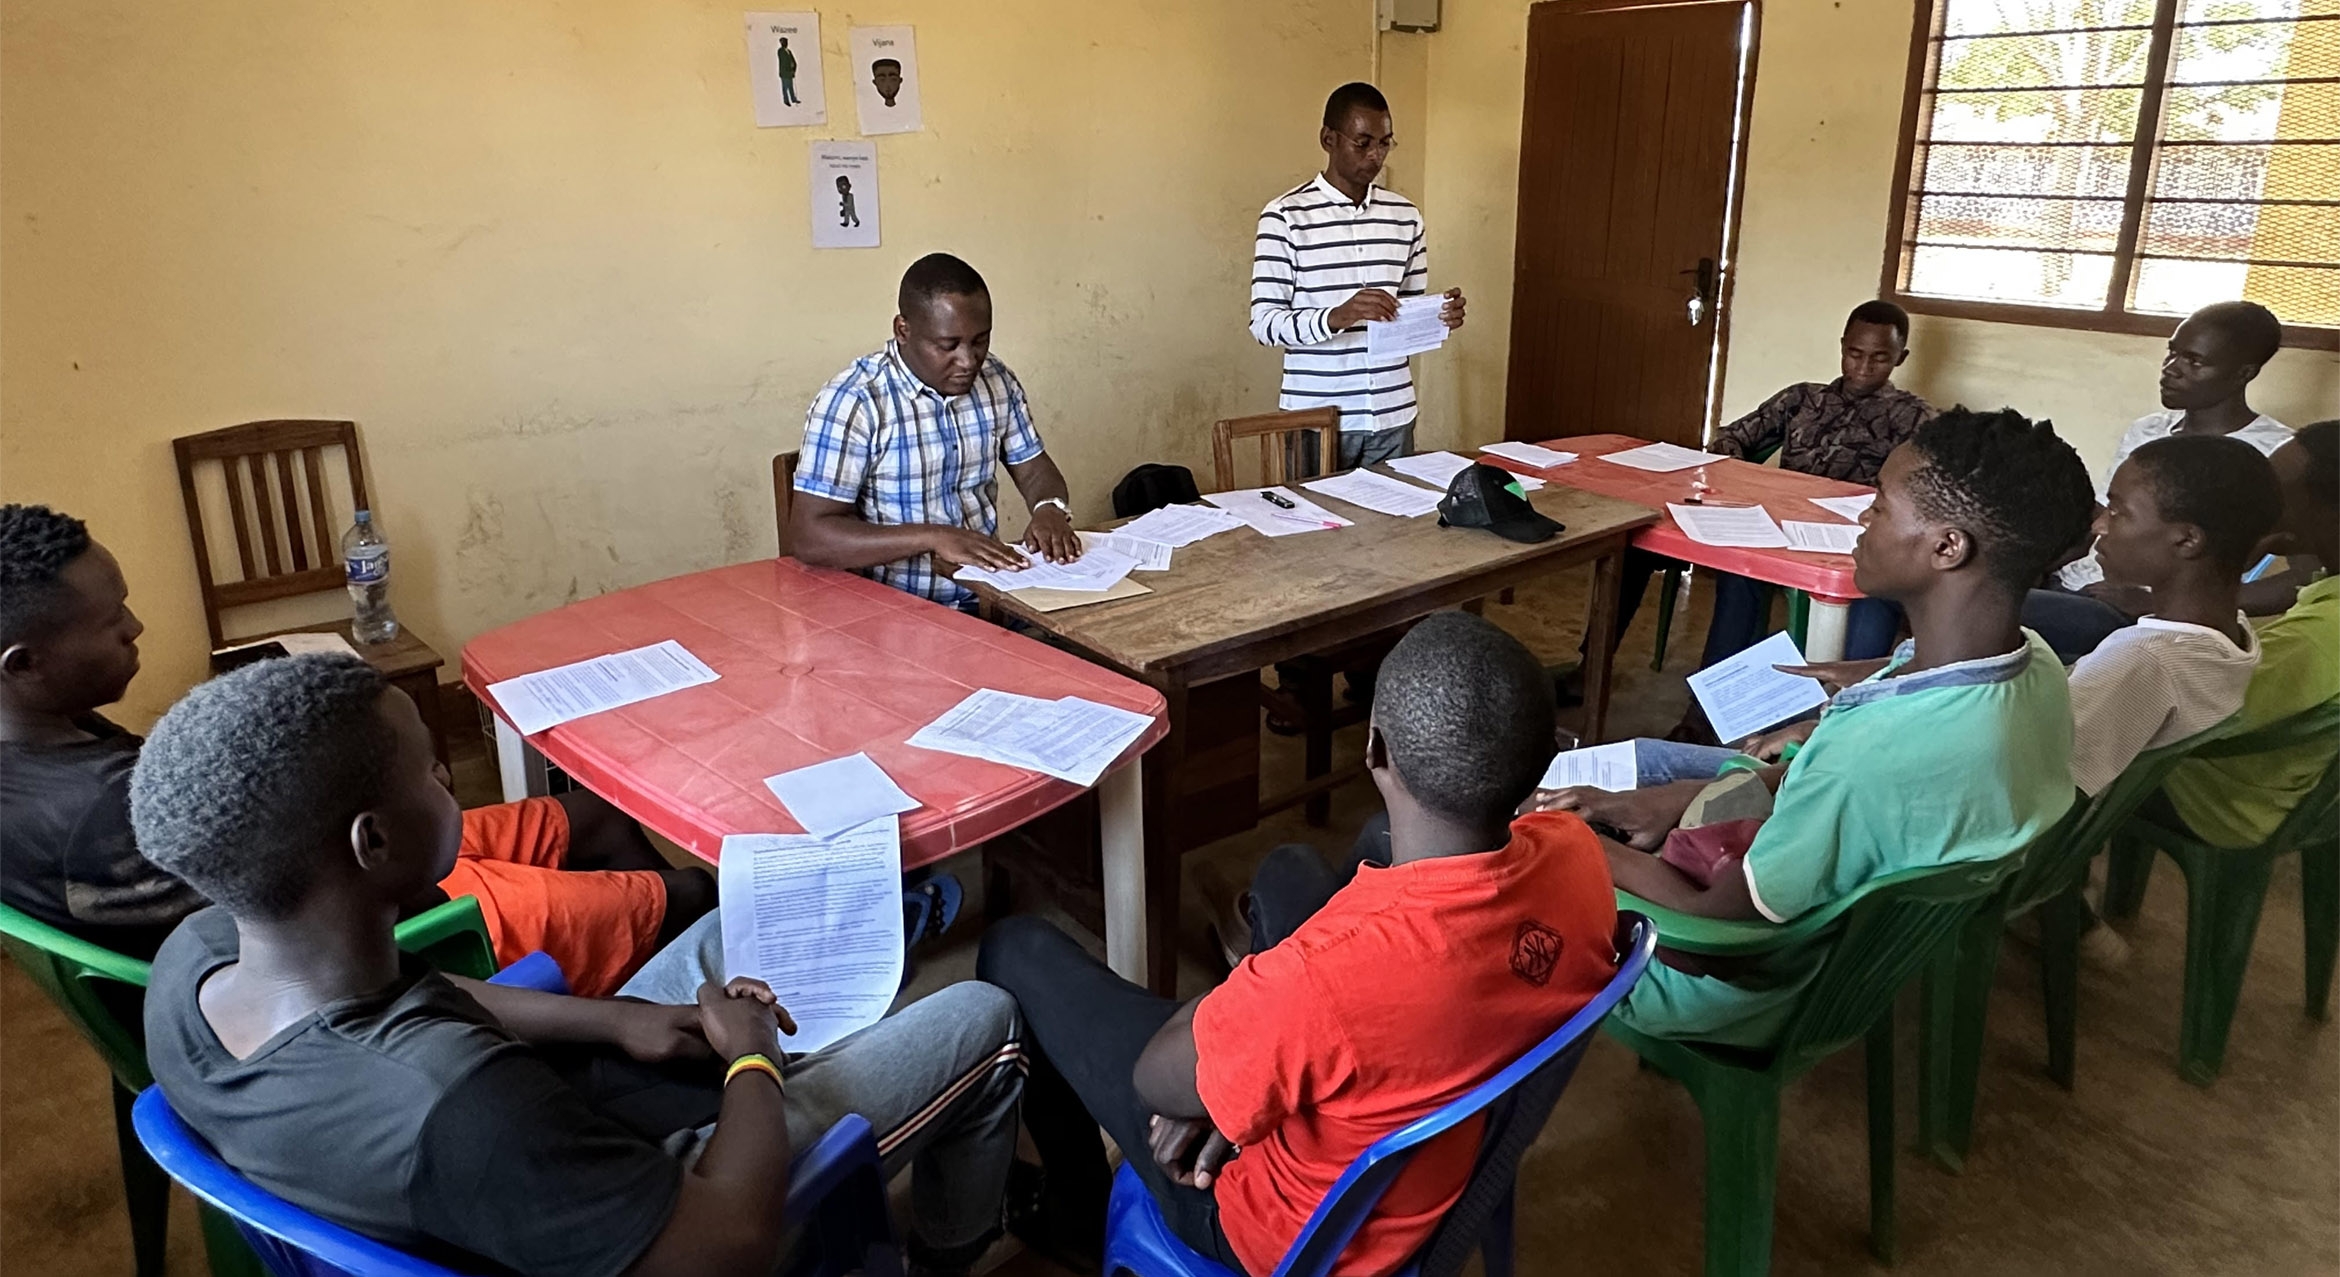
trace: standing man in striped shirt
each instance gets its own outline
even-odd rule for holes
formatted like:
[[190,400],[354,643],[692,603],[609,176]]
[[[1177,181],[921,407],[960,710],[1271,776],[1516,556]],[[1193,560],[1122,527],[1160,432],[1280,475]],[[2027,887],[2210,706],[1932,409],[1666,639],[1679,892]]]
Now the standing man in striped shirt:
[[[1327,101],[1319,139],[1328,163],[1319,176],[1270,202],[1262,211],[1256,232],[1249,329],[1258,342],[1285,350],[1279,407],[1288,411],[1336,407],[1341,415],[1339,470],[1409,454],[1418,410],[1407,359],[1377,365],[1368,359],[1364,323],[1393,320],[1399,299],[1423,295],[1429,276],[1422,214],[1409,200],[1377,184],[1395,140],[1387,100],[1370,84],[1352,82],[1335,90]],[[1465,298],[1453,288],[1440,314],[1450,330],[1464,323]],[[1302,465],[1314,469],[1316,437],[1302,438]]]

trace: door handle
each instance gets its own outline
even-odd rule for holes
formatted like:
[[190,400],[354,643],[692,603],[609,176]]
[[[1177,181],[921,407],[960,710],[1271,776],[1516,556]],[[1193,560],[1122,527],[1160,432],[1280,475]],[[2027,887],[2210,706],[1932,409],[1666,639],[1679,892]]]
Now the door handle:
[[1686,303],[1688,323],[1694,327],[1700,325],[1713,308],[1718,286],[1718,265],[1715,259],[1702,256],[1696,267],[1683,270],[1677,273],[1694,277],[1693,291]]

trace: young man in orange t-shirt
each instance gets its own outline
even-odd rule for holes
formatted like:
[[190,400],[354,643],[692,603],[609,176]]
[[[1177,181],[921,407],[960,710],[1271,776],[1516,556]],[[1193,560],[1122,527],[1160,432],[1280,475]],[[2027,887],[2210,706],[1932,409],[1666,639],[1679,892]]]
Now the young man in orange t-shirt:
[[[1601,990],[1615,971],[1613,887],[1596,837],[1579,820],[1512,816],[1534,787],[1553,747],[1553,703],[1548,676],[1518,641],[1476,616],[1442,612],[1416,626],[1381,665],[1366,746],[1369,770],[1388,807],[1386,837],[1370,827],[1345,885],[1310,847],[1278,847],[1253,881],[1254,948],[1221,987],[1183,1006],[1119,979],[1064,932],[1034,917],[1007,918],[984,938],[978,976],[1017,995],[1035,1048],[1023,1114],[1044,1162],[1043,1208],[1035,1224],[1044,1250],[1094,1262],[1108,1182],[1099,1124],[1129,1156],[1176,1233],[1198,1252],[1255,1275],[1271,1272],[1335,1181],[1370,1143],[1462,1096],[1543,1039]],[[1338,1272],[1391,1272],[1421,1248],[1467,1184],[1483,1128],[1472,1121],[1423,1148],[1351,1241]]]

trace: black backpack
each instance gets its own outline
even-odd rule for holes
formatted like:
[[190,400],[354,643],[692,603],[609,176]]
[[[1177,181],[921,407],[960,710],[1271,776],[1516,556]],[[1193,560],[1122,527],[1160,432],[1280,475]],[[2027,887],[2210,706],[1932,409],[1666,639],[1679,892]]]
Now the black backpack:
[[1130,518],[1173,504],[1197,502],[1200,497],[1192,472],[1185,466],[1149,463],[1135,468],[1118,483],[1111,494],[1116,518]]

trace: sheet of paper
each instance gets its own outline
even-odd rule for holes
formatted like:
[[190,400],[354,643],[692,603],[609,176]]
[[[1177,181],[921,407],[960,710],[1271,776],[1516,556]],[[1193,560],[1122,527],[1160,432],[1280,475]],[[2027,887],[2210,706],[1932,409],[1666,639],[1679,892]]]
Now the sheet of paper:
[[745,18],[754,119],[758,127],[820,124],[826,121],[819,20],[816,12],[747,12]]
[[1547,469],[1571,463],[1576,460],[1577,454],[1514,441],[1501,441],[1481,446],[1480,451],[1535,467]]
[[1019,590],[1013,594],[1018,604],[1031,610],[1045,613],[1108,602],[1153,593],[1131,578],[1125,578],[1104,591],[1070,591],[1044,588]]
[[1037,556],[1028,556],[1028,566],[1020,570],[1001,572],[971,566],[959,568],[953,575],[955,580],[984,583],[1004,592],[1040,588],[1079,591],[1102,591],[1110,588],[1136,568],[1137,559],[1111,549],[1086,549],[1080,558],[1070,563],[1058,564]]
[[1662,442],[1606,455],[1601,459],[1614,463],[1653,472],[1669,472],[1727,459],[1721,456]]
[[1086,787],[1094,784],[1105,768],[1152,722],[1148,716],[1076,697],[1052,701],[981,688],[907,740],[913,746],[972,757],[1037,771]]
[[1441,497],[1420,487],[1366,470],[1358,470],[1303,483],[1303,487],[1372,511],[1398,517],[1417,517],[1433,513],[1437,510]]
[[215,655],[270,643],[279,644],[289,656],[318,654],[360,656],[360,652],[338,633],[328,632],[305,631],[288,633],[237,643],[214,651]]
[[913,27],[899,26],[850,27],[849,50],[860,130],[864,136],[916,131],[923,127],[919,68]]
[[1790,520],[1780,525],[1791,549],[1842,554],[1851,554],[1863,531],[1857,524],[1803,522]]
[[1168,505],[1144,514],[1116,529],[1117,534],[1139,537],[1180,548],[1214,535],[1245,526],[1242,520],[1215,507],[1206,505]]
[[1105,550],[1130,557],[1134,562],[1136,571],[1166,571],[1171,565],[1174,546],[1167,543],[1121,532],[1080,531],[1079,536],[1087,550]]
[[585,716],[717,680],[720,676],[674,640],[523,675],[487,686],[487,691],[512,724],[524,737]]
[[1685,536],[1698,543],[1728,547],[1761,548],[1786,548],[1791,543],[1765,509],[1759,506],[1688,505],[1669,503],[1666,507]]
[[1876,499],[1874,493],[1853,496],[1809,498],[1810,502],[1849,521],[1858,522],[1861,516]]
[[814,249],[874,248],[881,245],[881,222],[877,152],[875,143],[829,140],[813,142],[808,148],[809,222]]
[[728,835],[723,840],[718,876],[726,974],[764,979],[798,1025],[798,1032],[781,1040],[790,1053],[817,1051],[882,1018],[899,992],[904,954],[899,817],[889,815],[828,839],[810,835]]
[[1556,789],[1574,786],[1585,786],[1613,792],[1631,791],[1637,788],[1637,755],[1634,741],[1628,740],[1564,751],[1556,755],[1538,785],[1539,789]]
[[879,818],[915,810],[922,804],[900,788],[882,768],[865,753],[857,753],[765,778],[765,783],[807,833],[826,839]]
[[1446,299],[1439,294],[1399,299],[1395,319],[1385,322],[1368,322],[1366,327],[1368,358],[1376,362],[1407,357],[1441,347],[1449,331],[1440,316]]
[[[1474,463],[1471,459],[1449,452],[1440,451],[1395,458],[1385,463],[1393,470],[1439,489],[1442,494],[1447,490],[1456,474]],[[1514,475],[1524,490],[1531,491],[1545,486],[1545,481],[1531,476]]]
[[[1208,494],[1203,500],[1232,514],[1265,536],[1278,537],[1332,528],[1353,526],[1353,522],[1336,515],[1288,487],[1278,486],[1267,489],[1245,489],[1232,492]],[[1271,492],[1290,503],[1290,509],[1267,500],[1265,492]]]
[[1689,676],[1688,681],[1718,740],[1730,743],[1785,722],[1825,703],[1828,696],[1819,680],[1779,672],[1774,665],[1801,665],[1804,660],[1792,637],[1783,631],[1725,660]]

